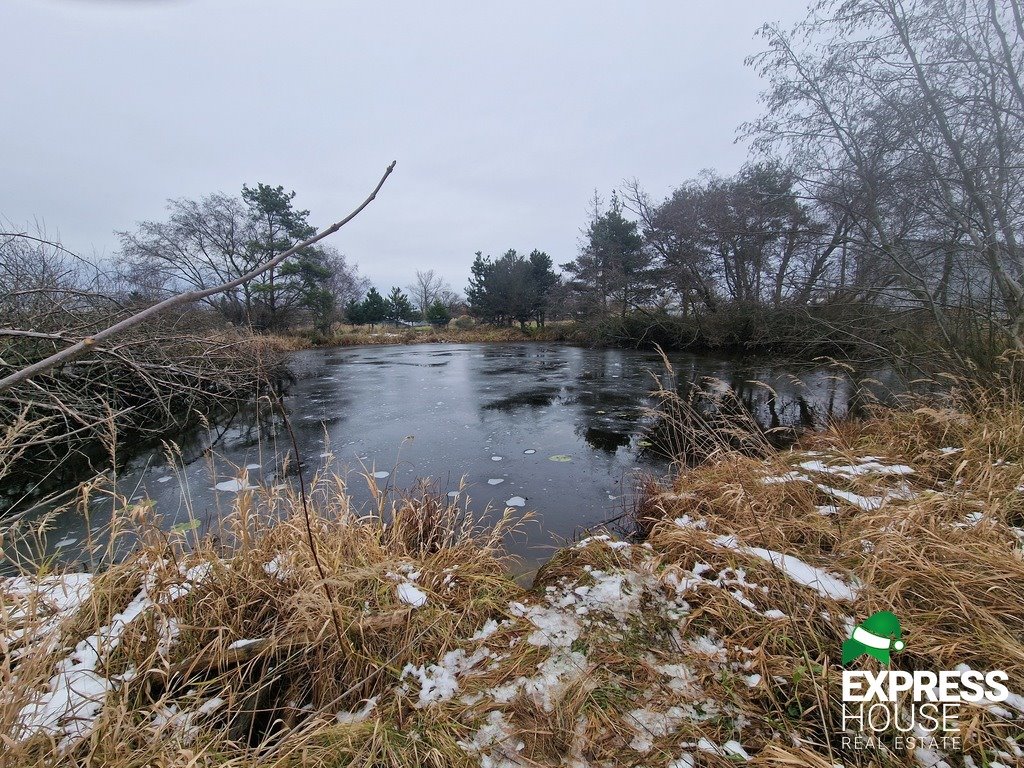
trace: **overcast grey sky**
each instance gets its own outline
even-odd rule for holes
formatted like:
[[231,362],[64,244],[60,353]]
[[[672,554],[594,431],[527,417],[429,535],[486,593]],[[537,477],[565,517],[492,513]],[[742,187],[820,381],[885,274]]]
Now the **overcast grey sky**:
[[416,268],[437,268],[457,289],[463,289],[475,250],[497,255],[509,248],[547,250],[558,264],[573,258],[594,188],[607,193],[634,175],[657,198],[708,166],[732,173],[745,160],[746,148],[733,143],[737,124],[758,114],[759,79],[742,61],[760,46],[753,33],[765,21],[793,22],[803,15],[805,0],[677,0],[666,2],[340,2],[327,0],[1,0],[3,116],[0,120],[0,215],[19,223],[38,218],[77,252],[111,254],[118,245],[113,230],[130,229],[137,220],[161,218],[166,198],[238,191],[259,181],[291,188],[317,227],[327,225],[363,198],[393,158],[399,165],[376,203],[331,240],[379,287],[409,283]]

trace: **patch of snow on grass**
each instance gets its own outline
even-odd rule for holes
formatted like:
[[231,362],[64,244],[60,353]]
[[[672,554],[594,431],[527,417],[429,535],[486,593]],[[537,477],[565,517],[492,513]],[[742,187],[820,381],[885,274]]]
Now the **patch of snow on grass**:
[[106,656],[118,646],[122,634],[130,623],[153,605],[147,583],[126,607],[112,618],[111,622],[80,642],[70,654],[56,666],[56,673],[49,682],[48,689],[37,701],[22,708],[17,717],[20,741],[40,732],[55,737],[62,751],[91,733],[95,721],[102,709],[107,695],[116,685],[116,681],[108,678],[103,674]]
[[191,592],[194,587],[202,584],[206,579],[212,569],[212,564],[208,562],[204,562],[190,568],[182,573],[183,577],[182,583],[170,585],[167,590],[167,597],[172,601],[182,598]]
[[225,704],[225,699],[218,697],[213,697],[194,710],[178,711],[177,705],[170,705],[154,716],[152,723],[158,727],[167,726],[182,733],[185,743],[193,743],[200,736],[196,723],[197,719],[210,715]]
[[[525,748],[525,743],[513,737],[513,730],[501,711],[496,710],[489,713],[485,722],[470,740],[457,742],[458,746],[471,756],[480,756],[481,766],[487,768],[508,768],[522,764],[515,757],[518,752]],[[497,759],[493,753],[497,753]]]
[[802,469],[821,474],[830,474],[845,477],[853,477],[867,474],[882,475],[898,475],[902,476],[914,474],[914,470],[910,467],[905,465],[887,465],[878,461],[873,457],[867,457],[858,464],[854,465],[829,465],[819,460],[815,460],[804,462],[799,465]]
[[632,545],[628,542],[616,540],[612,539],[608,534],[600,534],[599,535],[589,536],[582,539],[573,548],[580,549],[587,547],[592,543],[602,543],[614,550],[630,550]]
[[[7,644],[21,643],[21,648],[10,649],[10,658],[17,659],[35,652],[35,643],[42,640],[54,641],[56,630],[61,622],[73,615],[90,598],[92,591],[92,575],[85,573],[69,573],[44,577],[38,580],[26,577],[12,577],[0,582],[2,591],[9,597],[10,602],[5,598],[4,602],[7,612],[4,618],[5,631],[3,639]],[[11,626],[24,623],[24,626]]]
[[837,600],[855,601],[859,593],[855,587],[843,581],[833,574],[807,564],[793,556],[761,548],[741,545],[734,535],[716,537],[713,541],[715,545],[759,558],[768,562],[786,574],[789,578],[798,583],[815,589],[824,596]]
[[397,585],[397,595],[399,600],[404,603],[416,608],[424,606],[427,602],[427,594],[410,582],[404,582]]
[[741,758],[744,760],[749,760],[750,756],[738,741],[732,740],[725,742],[721,747],[706,738],[701,738],[696,745],[698,749],[707,753],[716,755],[727,758],[733,756]]
[[576,587],[572,593],[576,596],[577,614],[584,614],[597,611],[611,613],[619,622],[627,622],[629,618],[639,613],[642,588],[639,576],[632,572],[608,574],[596,570],[591,572],[595,580],[595,584]]
[[687,715],[687,710],[682,707],[674,706],[663,712],[659,712],[644,708],[635,709],[627,713],[627,723],[634,729],[635,734],[629,745],[631,749],[641,753],[649,752],[653,746],[653,739],[663,737],[675,732],[680,724]]
[[500,625],[495,619],[488,619],[482,628],[475,633],[470,639],[474,641],[484,640],[496,633]]
[[420,684],[417,707],[424,707],[436,701],[445,701],[453,697],[459,690],[458,676],[469,670],[491,655],[487,648],[480,648],[468,657],[463,649],[457,649],[446,654],[442,659],[440,664],[417,666],[408,663],[402,671],[400,680],[409,677],[415,678]]
[[760,481],[765,485],[771,485],[780,484],[797,481],[811,481],[807,475],[795,471],[791,471],[782,475],[763,477]]
[[[26,577],[10,577],[3,582],[3,590],[14,598],[27,598],[31,595],[37,599],[45,609],[57,613],[66,614],[78,609],[91,596],[92,576],[87,573],[70,573],[62,575],[45,577],[37,581]],[[17,611],[8,616],[9,619],[23,618],[26,614],[22,611]]]
[[520,678],[515,684],[539,706],[546,712],[552,712],[565,689],[573,682],[580,679],[586,672],[586,658],[581,652],[566,652],[562,651],[554,654],[537,666],[538,673],[530,678]]
[[364,705],[358,710],[354,712],[343,711],[336,714],[336,719],[339,724],[353,724],[363,722],[370,716],[376,705],[378,698],[376,696],[365,700]]
[[669,664],[659,663],[651,657],[648,661],[664,676],[668,678],[668,688],[676,693],[685,694],[692,696],[700,692],[697,682],[697,676],[693,669],[685,664]]
[[227,650],[231,650],[243,648],[253,644],[261,642],[264,638],[251,638],[247,639],[240,639],[235,641],[228,645]]
[[837,489],[820,483],[816,486],[825,493],[848,503],[865,511],[871,511],[879,509],[887,500],[887,496],[877,496],[867,497],[848,491]]
[[263,565],[264,572],[271,576],[275,576],[278,580],[283,581],[288,578],[288,571],[284,565],[282,560],[281,555],[276,555],[273,559]]
[[543,647],[547,646],[568,648],[575,640],[579,638],[582,630],[575,618],[562,610],[535,605],[528,608],[519,603],[514,603],[510,606],[513,615],[524,617],[537,629],[527,637],[527,642],[532,645]]

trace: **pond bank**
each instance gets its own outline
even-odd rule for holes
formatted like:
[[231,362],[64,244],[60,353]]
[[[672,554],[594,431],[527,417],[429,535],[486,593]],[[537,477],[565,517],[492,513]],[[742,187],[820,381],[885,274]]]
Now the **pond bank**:
[[525,330],[515,327],[500,327],[481,325],[462,327],[453,324],[443,327],[407,327],[382,325],[378,328],[363,326],[339,326],[331,334],[321,334],[309,331],[286,334],[275,334],[265,337],[279,350],[287,352],[321,348],[385,345],[461,343],[548,342],[573,342],[575,323],[553,322],[542,328],[530,327]]
[[895,311],[870,305],[828,302],[809,306],[724,303],[715,311],[681,315],[658,310],[637,310],[627,314],[547,322],[544,327],[501,327],[453,322],[443,327],[405,327],[382,324],[378,327],[338,325],[328,334],[307,330],[267,337],[283,351],[314,348],[387,344],[443,343],[560,342],[590,347],[612,347],[650,350],[658,346],[666,350],[697,353],[770,355],[796,362],[808,362],[825,355],[843,359],[877,359],[880,353],[889,359],[906,359],[913,355],[931,355],[931,363],[949,356],[941,353],[943,342],[929,315],[920,311]]
[[[1012,765],[1024,756],[1024,618],[1018,588],[1024,582],[1021,444],[1024,410],[1018,401],[987,400],[958,411],[943,404],[839,426],[764,460],[722,454],[652,494],[643,514],[655,520],[642,544],[599,535],[558,551],[528,590],[502,573],[501,530],[473,531],[442,507],[407,505],[389,527],[354,519],[343,495],[322,490],[311,494],[313,518],[309,528],[294,493],[279,497],[281,522],[268,526],[256,512],[269,499],[243,491],[232,519],[237,542],[232,552],[210,539],[186,555],[175,539],[136,515],[146,545],[137,556],[97,576],[40,576],[3,583],[0,634],[8,648],[0,682],[11,697],[0,722],[11,764],[138,765],[575,765],[726,766],[749,760],[765,765],[935,765],[969,756],[976,765]],[[893,656],[893,668],[1005,670],[1010,694],[998,703],[961,704],[960,751],[925,742],[895,747],[891,732],[867,750],[842,746],[840,651],[852,628],[878,610],[892,610],[902,623],[907,649]]]
[[[217,327],[204,320],[182,319],[180,328],[171,317],[134,330],[114,345],[98,347],[91,356],[62,366],[0,393],[0,517],[13,505],[86,478],[146,446],[157,446],[189,428],[251,405],[260,394],[265,397],[274,382],[287,374],[283,355],[265,339],[241,329]],[[18,339],[0,342],[0,370],[13,370],[37,361],[54,350],[54,342]]]

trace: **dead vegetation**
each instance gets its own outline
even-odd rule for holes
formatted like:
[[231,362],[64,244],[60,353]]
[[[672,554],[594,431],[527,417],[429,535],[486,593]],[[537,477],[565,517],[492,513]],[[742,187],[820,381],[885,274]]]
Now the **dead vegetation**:
[[382,325],[375,328],[368,326],[337,325],[330,334],[305,333],[301,334],[278,334],[268,337],[278,349],[292,351],[317,347],[336,347],[428,343],[494,343],[536,341],[564,341],[575,328],[570,324],[552,322],[542,328],[530,327],[525,330],[487,325],[471,325],[467,327],[460,327],[453,323],[445,327],[407,327]]
[[[98,347],[90,357],[78,360],[0,393],[0,419],[6,426],[6,436],[0,435],[0,483],[8,487],[16,478],[21,492],[94,474],[109,465],[111,445],[121,440],[152,441],[169,432],[195,423],[202,417],[250,406],[256,393],[268,393],[274,381],[284,375],[283,358],[271,343],[243,330],[206,326],[194,317],[187,321],[188,330],[178,321],[150,323],[143,331],[131,332],[112,343]],[[0,369],[16,369],[63,346],[62,339],[4,338],[0,330]]]
[[[396,502],[383,519],[356,519],[337,480],[323,480],[311,492],[317,515],[308,531],[297,495],[242,492],[226,530],[231,540],[187,542],[187,534],[166,534],[144,506],[127,506],[123,531],[143,542],[133,556],[93,576],[75,574],[63,582],[46,575],[4,584],[0,675],[6,695],[0,709],[6,764],[150,765],[155,764],[294,764],[305,751],[330,743],[338,711],[358,711],[363,702],[391,691],[404,665],[444,654],[493,615],[502,615],[519,589],[506,577],[496,546],[508,526],[501,521],[485,534],[464,511],[426,500]],[[321,578],[307,539],[310,534],[327,580]],[[71,599],[67,585],[81,586],[80,601]],[[332,627],[333,615],[341,621],[341,645]],[[333,604],[323,597],[326,580]]]
[[[269,341],[219,321],[213,313],[191,304],[177,314],[157,315],[113,338],[90,344],[90,355],[70,359],[0,389],[0,487],[16,502],[22,494],[30,496],[46,485],[68,484],[105,468],[118,441],[146,442],[223,409],[234,410],[266,392],[274,379],[283,373],[283,356]],[[0,234],[0,379],[17,375],[144,311],[145,304],[96,266],[40,235]]]
[[[559,551],[540,572],[532,589],[520,588],[503,568],[500,528],[483,531],[462,511],[428,495],[382,502],[375,516],[356,519],[337,480],[322,477],[311,491],[312,525],[306,529],[297,495],[282,489],[240,493],[225,541],[186,541],[188,534],[167,534],[138,507],[129,507],[142,547],[131,558],[96,575],[59,578],[42,570],[3,585],[0,726],[7,765],[431,766],[638,765],[679,768],[743,763],[773,766],[1015,765],[1024,757],[1024,698],[992,706],[962,705],[962,750],[947,754],[892,748],[890,736],[864,750],[842,747],[840,648],[854,626],[876,610],[892,610],[902,622],[907,649],[893,656],[892,669],[1005,669],[1012,693],[1024,692],[1024,611],[1021,607],[1024,410],[1009,380],[997,393],[955,389],[950,398],[833,427],[784,452],[745,455],[725,445],[680,472],[671,487],[645,487],[637,504],[646,528],[642,541],[617,541],[601,534]],[[70,717],[61,697],[76,689],[90,691],[99,704]],[[68,678],[88,664],[94,673],[67,687]],[[89,593],[81,602],[60,597],[83,586]],[[321,577],[310,553],[310,535],[326,576]]]

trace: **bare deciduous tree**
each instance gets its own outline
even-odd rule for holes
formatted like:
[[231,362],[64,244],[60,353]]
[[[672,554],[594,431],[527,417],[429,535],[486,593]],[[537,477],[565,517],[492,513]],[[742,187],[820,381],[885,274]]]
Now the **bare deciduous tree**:
[[434,269],[424,270],[416,270],[415,281],[406,288],[414,306],[425,320],[429,306],[442,299],[443,294],[451,294],[451,288]]
[[1020,77],[1024,60],[1024,24],[1017,0],[826,0],[817,4],[807,19],[790,32],[771,25],[762,30],[769,49],[752,60],[771,84],[764,97],[768,114],[747,128],[764,152],[784,152],[799,169],[803,186],[823,205],[850,218],[849,249],[866,262],[883,258],[902,291],[902,299],[926,306],[954,348],[956,314],[987,314],[992,305],[1013,346],[1024,350],[1024,258],[1018,241],[1024,216],[1024,95]]

